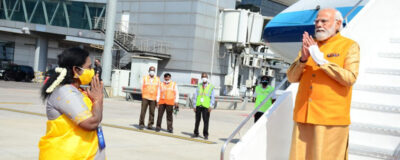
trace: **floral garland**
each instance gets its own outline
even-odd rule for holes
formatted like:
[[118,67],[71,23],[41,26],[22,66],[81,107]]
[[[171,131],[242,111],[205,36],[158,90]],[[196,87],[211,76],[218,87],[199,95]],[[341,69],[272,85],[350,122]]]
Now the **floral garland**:
[[67,69],[65,68],[57,67],[55,70],[55,72],[59,73],[59,75],[55,81],[46,89],[46,93],[50,93],[53,92],[53,91],[64,79],[67,73]]

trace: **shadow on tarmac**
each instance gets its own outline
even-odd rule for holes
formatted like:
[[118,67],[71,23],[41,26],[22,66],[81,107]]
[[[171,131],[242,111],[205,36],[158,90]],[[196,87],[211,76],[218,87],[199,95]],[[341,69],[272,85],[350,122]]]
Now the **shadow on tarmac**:
[[[241,140],[239,139],[232,139],[230,143],[236,144],[237,143]],[[226,138],[220,138],[218,139],[224,142],[228,139]]]
[[[195,134],[192,133],[186,132],[180,132],[184,135],[188,135],[187,136],[191,137]],[[198,138],[205,138],[202,136],[200,134]]]

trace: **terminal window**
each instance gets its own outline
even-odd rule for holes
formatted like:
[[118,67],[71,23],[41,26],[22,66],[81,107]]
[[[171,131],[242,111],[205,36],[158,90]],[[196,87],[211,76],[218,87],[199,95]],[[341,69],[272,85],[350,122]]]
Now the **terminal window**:
[[0,60],[3,64],[5,62],[12,63],[14,58],[14,42],[0,42]]

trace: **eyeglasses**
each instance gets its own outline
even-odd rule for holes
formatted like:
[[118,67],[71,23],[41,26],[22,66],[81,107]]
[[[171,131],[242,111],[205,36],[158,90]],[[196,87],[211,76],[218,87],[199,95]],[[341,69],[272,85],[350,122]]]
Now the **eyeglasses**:
[[[84,70],[84,68],[80,67],[77,66],[77,68],[81,69],[79,70]],[[88,69],[92,69],[92,66],[89,66]]]
[[314,22],[314,24],[318,24],[320,22],[323,24],[327,23],[329,20],[327,19],[316,19]]

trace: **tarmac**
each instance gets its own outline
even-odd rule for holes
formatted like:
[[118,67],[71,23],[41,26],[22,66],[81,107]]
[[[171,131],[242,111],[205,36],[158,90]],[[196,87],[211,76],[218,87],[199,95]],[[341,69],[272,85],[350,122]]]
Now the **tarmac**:
[[[190,160],[219,159],[221,147],[226,139],[239,124],[251,111],[253,104],[248,102],[244,110],[230,110],[226,109],[229,104],[218,103],[218,109],[212,110],[210,118],[209,134],[209,139],[205,140],[201,137],[197,138],[191,138],[194,129],[195,115],[192,109],[181,106],[179,112],[173,119],[174,134],[166,132],[166,119],[164,114],[161,133],[146,129],[142,130],[138,130],[138,124],[140,112],[140,101],[126,101],[121,97],[114,98],[105,98],[104,105],[102,126],[106,142],[106,157],[110,160],[154,160],[158,159],[169,160]],[[38,159],[39,150],[38,145],[40,137],[44,136],[46,131],[46,123],[45,106],[40,97],[40,84],[36,83],[13,82],[0,80],[0,87],[0,160],[27,160]],[[229,160],[229,150],[254,123],[249,121],[242,130],[228,146],[225,156]],[[202,137],[203,121],[201,122],[199,130]],[[148,119],[148,111],[145,122],[147,125]],[[237,108],[242,108],[240,103]],[[157,118],[157,109],[155,115]]]

